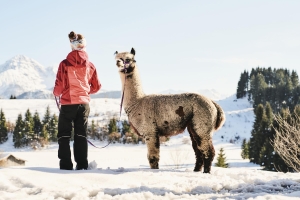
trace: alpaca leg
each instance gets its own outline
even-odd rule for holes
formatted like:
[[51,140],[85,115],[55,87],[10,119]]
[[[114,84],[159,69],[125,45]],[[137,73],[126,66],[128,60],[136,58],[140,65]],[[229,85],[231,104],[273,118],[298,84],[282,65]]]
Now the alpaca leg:
[[205,137],[202,138],[200,146],[197,146],[200,151],[203,152],[204,169],[204,173],[210,173],[212,163],[215,155],[215,151],[212,142],[212,138],[208,135],[210,134],[206,134]]
[[[212,162],[214,158],[215,154],[215,151],[212,142],[211,131],[210,129],[204,130],[200,128],[195,128],[195,126],[190,126],[187,128],[191,129],[192,135],[197,144],[197,148],[200,152],[201,154],[202,161],[204,164],[204,173],[210,173]],[[198,125],[198,127],[203,127],[205,126]]]
[[145,137],[145,141],[147,145],[148,153],[147,158],[148,156],[148,159],[151,169],[159,169],[159,162],[160,154],[159,156],[160,150],[159,138],[157,134],[156,135],[150,136],[149,135]]
[[207,155],[204,159],[204,173],[210,173],[211,168],[213,160],[215,155],[215,151],[212,143],[212,139],[210,139],[210,140],[206,142],[209,144],[206,144],[210,146],[209,147]]
[[[199,147],[201,142],[199,136],[195,134],[194,130],[189,126],[188,127],[188,131],[190,135],[192,143],[192,146],[195,153],[196,159],[196,161],[194,169],[195,172],[202,171],[203,163],[203,156],[202,152],[198,149],[198,145]],[[200,144],[197,144],[197,140],[198,142]]]

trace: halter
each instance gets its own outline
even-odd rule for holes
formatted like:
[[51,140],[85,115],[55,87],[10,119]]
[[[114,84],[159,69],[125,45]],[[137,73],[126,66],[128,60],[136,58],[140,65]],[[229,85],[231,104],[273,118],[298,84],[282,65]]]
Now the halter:
[[[122,107],[124,98],[125,87],[126,79],[126,76],[127,78],[126,73],[129,66],[130,62],[129,60],[129,62],[123,61],[124,67],[124,71],[125,77],[123,90],[121,100],[120,109],[120,113],[119,122],[121,118]],[[128,65],[127,67],[125,66]]]

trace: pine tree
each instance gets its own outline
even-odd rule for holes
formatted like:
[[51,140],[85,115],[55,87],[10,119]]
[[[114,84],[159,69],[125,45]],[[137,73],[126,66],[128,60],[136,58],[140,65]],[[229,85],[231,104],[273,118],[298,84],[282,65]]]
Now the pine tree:
[[127,120],[124,120],[122,123],[122,128],[123,126],[122,131],[122,136],[126,134],[127,133],[131,132],[130,125]]
[[273,149],[271,145],[270,146],[271,135],[272,137],[271,128],[273,120],[273,114],[271,106],[267,101],[265,108],[262,104],[259,104],[255,110],[255,116],[256,116],[252,131],[251,132],[251,137],[249,143],[249,154],[250,162],[251,162],[262,165],[262,166],[269,165],[271,161],[270,158],[272,156]]
[[271,106],[267,101],[265,108],[265,115],[263,121],[263,126],[261,130],[260,131],[262,135],[261,139],[263,143],[259,143],[262,144],[262,145],[260,149],[259,158],[259,164],[264,167],[265,170],[272,170],[273,166],[273,162],[274,150],[273,145],[272,147],[271,142],[273,139],[272,128],[273,118],[273,114]]
[[13,137],[14,147],[17,148],[21,147],[23,146],[25,142],[24,143],[25,137],[24,132],[23,128],[24,130],[24,123],[22,117],[22,116],[23,115],[19,114],[17,119],[16,122],[15,128],[13,132]]
[[7,141],[8,137],[8,130],[6,124],[6,120],[5,115],[2,109],[0,111],[0,144],[6,141]]
[[26,140],[26,145],[28,145],[28,142],[32,140],[34,137],[34,123],[31,113],[29,109],[28,108],[25,114],[24,123],[24,133]]
[[117,123],[115,118],[114,118],[110,119],[110,121],[108,127],[109,135],[111,133],[118,132],[118,130]]
[[237,90],[236,94],[236,98],[239,99],[243,97],[243,92],[245,88],[243,87],[245,87],[243,81],[242,77],[243,78],[242,74],[241,73],[240,80],[238,82]]
[[42,121],[43,129],[44,129],[42,134],[43,136],[47,136],[48,138],[46,139],[50,139],[51,137],[51,133],[49,132],[51,132],[50,128],[51,130],[50,123],[51,119],[50,110],[49,106],[47,106],[46,111],[44,115],[44,117]]
[[298,86],[299,84],[299,78],[296,72],[297,71],[292,70],[291,77],[291,81],[294,88]]
[[49,135],[47,129],[46,131],[46,126],[44,125],[42,125],[42,127],[40,135],[40,141],[42,141],[42,143],[47,144],[49,140]]
[[42,128],[42,124],[40,120],[39,114],[36,110],[33,117],[33,119],[34,127],[33,127],[35,138],[38,138],[41,134]]
[[224,153],[224,149],[222,148],[221,148],[217,158],[217,163],[215,163],[215,166],[219,167],[228,168],[229,164],[228,166],[228,163],[226,163],[226,158]]
[[273,113],[272,108],[269,102],[266,102],[265,108],[265,112],[267,120],[268,126],[270,126],[272,124],[273,120]]
[[246,140],[245,138],[242,143],[242,148],[241,157],[244,159],[249,159],[249,145],[247,141]]
[[96,127],[94,120],[92,120],[90,131],[90,137],[94,140],[95,140],[97,132]]
[[300,85],[299,85],[295,87],[294,88],[292,94],[291,100],[292,98],[292,104],[294,108],[297,104],[300,104]]
[[49,128],[49,136],[51,137],[49,137],[51,141],[55,142],[57,141],[58,125],[58,118],[54,113],[50,120],[48,128]]
[[245,69],[244,72],[241,74],[240,79],[238,83],[237,91],[236,95],[237,99],[241,98],[246,97],[248,91],[249,81],[249,74]]
[[251,135],[249,143],[249,154],[250,162],[252,162],[258,164],[259,162],[259,155],[262,145],[264,142],[262,139],[262,135],[261,131],[263,126],[263,120],[265,115],[264,110],[264,108],[262,104],[259,104],[255,110],[255,119],[252,131],[251,130]]
[[266,101],[265,95],[266,95],[265,89],[267,88],[267,85],[265,81],[264,76],[260,73],[256,76],[251,78],[251,90],[253,103],[253,107],[256,108],[258,104],[264,104]]

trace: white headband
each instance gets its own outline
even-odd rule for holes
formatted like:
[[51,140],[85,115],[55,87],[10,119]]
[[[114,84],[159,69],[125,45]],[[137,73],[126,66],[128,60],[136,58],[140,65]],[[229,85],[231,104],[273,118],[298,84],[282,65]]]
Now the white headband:
[[85,38],[78,40],[77,41],[77,36],[76,39],[70,41],[71,46],[72,50],[85,50],[86,46],[86,42]]

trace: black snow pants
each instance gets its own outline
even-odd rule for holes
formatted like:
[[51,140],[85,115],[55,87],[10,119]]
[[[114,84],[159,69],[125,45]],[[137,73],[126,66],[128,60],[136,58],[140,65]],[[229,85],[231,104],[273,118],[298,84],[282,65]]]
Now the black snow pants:
[[88,161],[87,158],[88,154],[87,135],[87,130],[88,118],[90,110],[89,104],[75,104],[73,105],[62,105],[59,116],[58,127],[58,135],[57,133],[59,147],[58,152],[58,157],[60,160],[60,169],[71,170],[73,169],[73,164],[71,159],[70,140],[73,126],[72,123],[73,121],[74,127],[74,136],[73,151],[75,162],[77,163],[76,170],[87,169],[88,165]]

